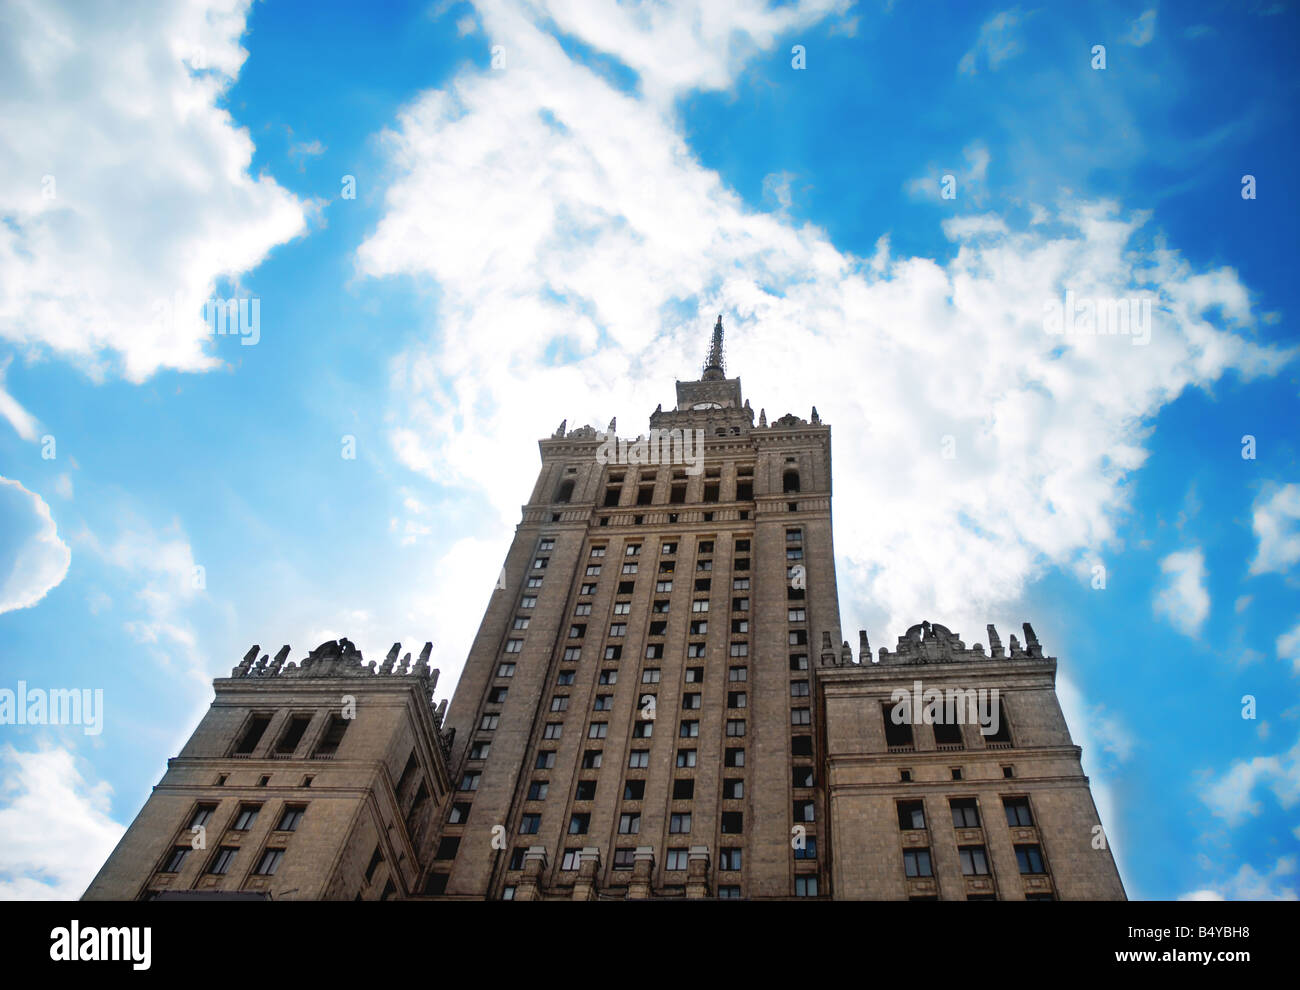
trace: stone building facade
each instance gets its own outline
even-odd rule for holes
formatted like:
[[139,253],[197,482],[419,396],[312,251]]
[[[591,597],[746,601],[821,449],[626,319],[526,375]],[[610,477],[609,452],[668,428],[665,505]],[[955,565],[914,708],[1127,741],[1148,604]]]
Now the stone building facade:
[[[431,704],[432,678],[420,669],[376,675],[352,648],[327,643],[295,669],[246,659],[233,678],[216,681],[217,701],[85,896],[136,897],[167,890],[259,890],[273,897],[415,897],[445,899],[1123,898],[1110,850],[1092,846],[1097,814],[1054,692],[1055,660],[1044,657],[1031,631],[1005,655],[990,626],[990,655],[925,622],[873,661],[863,633],[858,663],[840,633],[831,521],[830,427],[817,416],[755,417],[738,378],[726,377],[720,317],[699,379],[677,383],[675,409],[654,411],[647,435],[619,440],[615,427],[560,429],[539,443],[542,466],[444,718]],[[898,720],[881,706],[920,678],[927,687],[998,690],[1002,730]],[[214,879],[210,853],[168,863],[202,807],[240,867]],[[332,761],[320,762],[314,743],[337,722],[342,688],[369,700]],[[269,827],[271,819],[312,797],[293,835]],[[282,871],[268,879],[249,865],[284,844]],[[231,820],[259,801],[271,814],[234,836]],[[309,713],[311,718],[287,755],[276,740]],[[242,741],[257,718],[268,719],[255,746]],[[417,778],[428,797],[413,807]]]

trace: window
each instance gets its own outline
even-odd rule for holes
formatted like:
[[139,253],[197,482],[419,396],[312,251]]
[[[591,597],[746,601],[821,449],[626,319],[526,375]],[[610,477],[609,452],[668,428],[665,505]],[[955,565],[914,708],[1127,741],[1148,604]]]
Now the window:
[[594,583],[583,583],[580,588],[580,595],[589,596],[594,595],[597,589],[597,585]]
[[620,601],[615,603],[614,610],[614,615],[626,615],[630,613],[630,607],[631,603],[628,601]]
[[378,867],[383,861],[383,856],[378,846],[375,847],[364,875],[367,883],[371,882]]
[[1045,873],[1040,847],[1036,844],[1016,845],[1015,848],[1020,874],[1040,874]]
[[621,572],[623,574],[638,574],[638,564],[634,562],[629,563],[624,563]]
[[741,887],[734,885],[724,885],[718,887],[718,899],[741,899]]
[[586,813],[573,813],[568,828],[568,834],[586,834],[589,830],[590,818],[590,814]]
[[963,777],[963,771],[961,767],[951,768],[951,779],[956,780],[961,780]]
[[688,693],[683,695],[682,700],[682,708],[685,710],[694,710],[702,708],[702,695],[699,693]]
[[571,670],[565,670],[558,673],[556,682],[558,686],[570,686],[574,684],[575,678],[575,672]]
[[724,780],[723,791],[723,799],[740,799],[744,797],[744,782],[742,778],[732,778]]
[[787,560],[796,561],[803,559],[803,548],[798,547],[787,548],[786,555]]
[[618,671],[611,669],[602,669],[599,674],[598,680],[598,684],[603,685],[613,685],[617,683],[618,675]]
[[269,715],[254,715],[250,720],[247,727],[236,746],[233,755],[247,755],[252,753],[272,719]]
[[708,625],[706,620],[698,620],[690,623],[689,630],[689,634],[693,636],[698,636],[707,634]]
[[747,634],[749,623],[747,619],[742,619],[738,620],[732,620],[731,629],[732,634]]
[[667,853],[666,869],[670,871],[685,871],[688,867],[688,850],[685,848],[670,848]]
[[[1006,710],[1001,698],[994,698],[992,701],[990,717],[997,730],[993,733],[984,735],[985,745],[990,748],[1009,748],[1013,745],[1006,716]],[[981,733],[985,726],[981,725]]]
[[204,804],[198,806],[193,813],[187,826],[190,830],[205,826],[212,816],[216,809],[216,805],[208,804]]
[[504,652],[508,654],[518,653],[521,652],[523,639],[511,638],[506,641]]
[[520,834],[538,834],[540,827],[541,815],[536,813],[528,813],[521,816]]
[[652,644],[647,647],[645,655],[646,659],[662,659],[664,655],[664,644]]
[[797,876],[795,879],[795,890],[796,896],[814,897],[818,895],[818,877],[810,875],[808,876]]
[[794,654],[790,656],[790,669],[793,671],[801,671],[810,669],[807,654]]
[[589,727],[588,738],[595,739],[603,739],[607,737],[608,726],[608,722],[592,722]]
[[750,590],[750,580],[747,576],[743,578],[736,578],[733,582],[733,590]]
[[555,712],[563,712],[568,710],[569,698],[567,695],[556,695],[551,698],[550,711]]
[[682,720],[679,729],[679,737],[686,737],[693,738],[699,736],[699,724],[698,720]]
[[290,720],[275,747],[275,752],[284,755],[290,755],[294,753],[311,720],[311,715],[294,715]]
[[585,570],[585,576],[599,576],[601,572],[601,565],[588,565]]
[[735,709],[744,708],[747,706],[747,692],[739,691],[728,692],[727,707]]
[[649,750],[631,750],[629,756],[628,767],[632,769],[643,769],[648,768],[649,762]]
[[666,621],[657,621],[649,623],[649,628],[648,635],[653,636],[661,636],[665,635],[666,629]]
[[628,870],[633,869],[635,862],[635,850],[632,848],[620,848],[615,850],[613,865],[614,870]]
[[790,683],[791,697],[808,697],[810,693],[808,680],[795,680]]
[[597,695],[593,705],[593,710],[598,711],[607,711],[612,709],[613,695]]
[[543,750],[538,753],[535,763],[535,769],[553,769],[555,765],[556,752],[552,750]]
[[589,603],[580,603],[575,608],[574,616],[581,617],[591,616],[592,612],[592,605]]
[[547,723],[544,730],[544,739],[561,739],[563,726],[562,723]]
[[657,593],[665,593],[673,591],[673,583],[670,579],[666,581],[660,581],[656,583],[655,589]]
[[670,817],[670,834],[685,834],[691,831],[691,813],[673,813]]
[[539,557],[534,559],[532,566],[533,569],[544,569],[548,566],[549,558],[543,557]]
[[449,824],[461,824],[467,821],[471,807],[470,803],[458,802],[452,805],[451,812],[449,818]]
[[514,618],[513,628],[517,630],[527,630],[531,618],[523,616],[518,616]]
[[1011,797],[1003,799],[1003,803],[1008,825],[1012,827],[1031,827],[1034,823],[1027,797]]
[[575,800],[582,801],[594,799],[597,785],[597,781],[593,780],[582,780],[577,783],[575,794]]
[[747,557],[738,557],[735,561],[734,566],[735,570],[740,571],[748,570],[750,566],[750,559]]
[[746,597],[737,597],[732,599],[732,611],[749,611],[749,599]]
[[593,546],[590,551],[590,557],[595,558],[605,557],[606,553],[606,547],[602,545],[600,546]]
[[234,861],[238,851],[237,847],[223,847],[219,848],[208,869],[208,873],[215,875],[223,875],[227,874]]
[[274,875],[284,855],[284,851],[280,849],[268,849],[263,853],[254,870],[255,875],[268,876]]
[[531,781],[527,795],[527,800],[545,800],[548,794],[550,784],[546,781]]
[[988,875],[989,871],[985,849],[981,846],[967,846],[958,848],[963,875],[972,876]]
[[687,656],[691,658],[701,658],[705,656],[705,644],[701,643],[692,643],[688,645]]
[[640,800],[644,798],[645,780],[630,780],[625,782],[623,797],[624,800]]
[[581,647],[566,647],[561,658],[565,662],[575,662],[579,660],[581,655]]
[[952,799],[950,803],[954,828],[975,828],[980,827],[980,819],[976,799]]
[[689,800],[693,799],[694,785],[694,780],[689,778],[680,779],[674,780],[673,785],[672,800]]
[[724,765],[727,767],[745,767],[745,754],[743,749],[735,748],[730,748],[725,751]]
[[607,645],[604,652],[604,659],[609,660],[616,661],[621,659],[621,655],[622,645]]
[[730,657],[743,657],[748,656],[748,644],[743,642],[734,642],[730,644]]
[[634,593],[635,587],[635,581],[623,581],[618,583],[616,591],[617,595],[630,595]]
[[472,745],[470,750],[469,759],[474,760],[482,760],[487,758],[490,752],[491,743],[484,741],[475,741]]
[[929,848],[903,851],[905,872],[907,877],[928,877],[933,876]]
[[907,769],[900,769],[900,782],[911,782],[912,780],[911,771]]
[[791,724],[796,725],[809,725],[811,722],[811,711],[807,708],[795,708],[791,710]]
[[803,629],[789,631],[788,640],[789,645],[806,645],[808,641],[807,636],[807,630]]
[[530,576],[526,582],[526,588],[533,589],[541,587],[543,578],[539,576]]
[[481,771],[467,771],[462,776],[458,790],[469,791],[477,791],[481,775]]
[[580,865],[580,849],[573,847],[569,847],[564,850],[562,858],[561,871],[576,871]]
[[802,542],[802,530],[798,528],[786,528],[786,543],[797,543]]
[[669,612],[669,601],[665,600],[657,600],[653,602],[652,611],[656,614],[663,614]]
[[799,471],[791,469],[784,472],[783,477],[783,493],[798,493],[800,489]]
[[516,846],[512,850],[509,866],[509,870],[522,870],[524,866],[524,862],[526,853],[526,847]]
[[815,786],[815,772],[812,766],[797,766],[792,769],[792,785],[797,788],[811,787]]
[[894,706],[888,703],[882,703],[881,707],[887,747],[891,751],[911,750],[913,745],[912,725],[905,723],[895,723],[892,714]]
[[673,555],[676,553],[677,545],[675,542],[665,542],[661,544],[661,554],[666,556],[669,555]]
[[573,624],[568,631],[568,639],[585,637],[586,624]]
[[817,858],[817,841],[815,836],[805,836],[802,848],[796,847],[794,850],[794,857],[797,861],[801,859],[814,860]]
[[504,662],[499,665],[496,676],[503,678],[509,678],[515,676],[516,666],[515,662]]
[[633,544],[625,547],[625,556],[638,556],[640,553],[641,545],[637,544]]
[[246,831],[251,829],[256,820],[260,810],[260,805],[241,805],[235,821],[232,827],[233,831]]
[[661,676],[661,672],[660,668],[647,668],[642,671],[641,683],[660,683]]
[[506,698],[508,689],[504,687],[498,687],[490,689],[487,700],[491,704],[503,704]]
[[797,735],[792,737],[791,744],[791,754],[797,756],[813,756],[812,737],[807,735]]
[[521,598],[520,605],[520,609],[530,609],[536,607],[537,597],[532,595],[526,595]]
[[639,813],[624,813],[620,815],[618,830],[619,834],[639,834],[640,824],[641,817]]
[[719,868],[720,871],[739,871],[742,867],[742,849],[738,847],[723,847],[720,849]]
[[747,667],[743,666],[733,666],[729,668],[728,680],[732,682],[743,682],[747,681]]
[[603,751],[599,750],[585,750],[583,755],[582,764],[582,769],[599,769],[602,764]]
[[623,637],[626,633],[626,623],[614,623],[610,625],[609,635],[612,637]]
[[944,750],[959,750],[964,748],[961,726],[955,723],[935,722],[933,726],[935,741],[938,748]]
[[743,812],[726,811],[721,814],[721,834],[740,834],[743,830]]
[[693,768],[697,766],[697,751],[694,749],[678,749],[676,756],[676,766],[679,768]]
[[793,803],[793,820],[796,822],[811,822],[815,821],[815,802],[808,800],[801,800]]
[[498,713],[489,713],[483,715],[480,722],[479,729],[485,731],[492,731],[496,729],[498,725],[500,717]]
[[792,608],[788,610],[788,621],[793,622],[806,622],[806,610],[803,608]]
[[926,828],[923,803],[919,801],[898,802],[898,814],[899,828],[904,831],[911,830],[922,830]]
[[711,578],[702,578],[695,581],[694,587],[697,592],[708,592],[711,588]]
[[650,738],[653,733],[654,722],[646,720],[634,723],[633,738]]
[[712,568],[712,560],[699,560],[697,563],[697,572],[711,572]]
[[709,603],[708,599],[699,599],[692,602],[692,611],[698,613],[704,613],[709,611]]
[[703,672],[705,668],[699,667],[688,667],[685,672],[685,683],[702,683],[704,679]]
[[186,858],[191,850],[191,846],[186,845],[174,846],[165,861],[161,871],[165,873],[175,873],[180,871]]

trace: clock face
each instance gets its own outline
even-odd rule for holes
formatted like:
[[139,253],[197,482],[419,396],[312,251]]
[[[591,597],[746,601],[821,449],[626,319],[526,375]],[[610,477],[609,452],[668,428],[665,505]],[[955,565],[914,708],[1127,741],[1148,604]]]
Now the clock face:
[[716,402],[701,402],[695,404],[692,408],[695,410],[703,410],[720,409],[722,408],[720,404]]

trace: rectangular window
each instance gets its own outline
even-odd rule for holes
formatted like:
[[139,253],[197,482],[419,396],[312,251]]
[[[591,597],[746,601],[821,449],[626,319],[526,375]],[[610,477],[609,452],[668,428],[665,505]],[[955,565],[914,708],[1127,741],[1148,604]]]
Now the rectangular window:
[[795,708],[791,710],[791,724],[796,725],[807,725],[811,723],[811,711],[807,708]]
[[590,551],[590,557],[595,558],[605,557],[606,551],[606,547],[602,545],[603,546],[593,546]]
[[726,735],[729,737],[744,737],[746,734],[746,722],[742,719],[729,719],[726,723]]
[[695,581],[694,587],[697,592],[708,592],[711,588],[711,578],[702,578]]
[[642,673],[642,683],[660,683],[661,677],[661,672],[660,668],[645,668]]
[[605,646],[604,659],[607,660],[616,661],[621,659],[621,654],[622,646],[618,644]]
[[505,652],[508,654],[517,653],[521,652],[522,644],[523,643],[522,639],[512,638],[507,640],[505,647]]
[[788,621],[793,622],[806,622],[806,609],[802,608],[792,608],[788,610]]
[[291,755],[296,749],[302,737],[306,731],[311,721],[311,715],[296,715],[291,717],[287,726],[276,745],[275,752],[282,755]]
[[804,840],[802,847],[795,847],[794,852],[794,859],[815,860],[817,857],[817,841],[815,836],[807,836]]
[[630,612],[630,607],[631,603],[627,601],[620,601],[615,603],[614,610],[614,615],[628,615]]
[[585,570],[585,575],[589,577],[599,576],[601,572],[601,565],[588,565]]
[[728,680],[732,682],[747,682],[747,667],[743,666],[733,666],[729,668]]
[[589,830],[590,820],[590,814],[586,813],[573,813],[571,817],[568,829],[568,834],[587,834]]
[[743,812],[726,811],[721,814],[721,834],[739,834],[743,832]]
[[698,693],[688,693],[683,695],[682,700],[682,708],[689,710],[701,709],[702,705],[702,695]]
[[547,796],[549,788],[549,783],[545,781],[531,781],[527,795],[527,800],[544,800]]
[[591,616],[592,612],[592,605],[589,603],[580,603],[575,608],[574,616],[581,617]]
[[698,720],[682,720],[679,729],[679,737],[688,738],[694,738],[699,736],[699,724]]
[[922,830],[926,828],[923,802],[917,801],[898,802],[898,820],[900,830]]
[[580,849],[575,847],[569,847],[564,850],[562,858],[561,871],[577,871],[580,865]]
[[526,582],[526,587],[530,589],[535,589],[541,587],[543,579],[539,576],[530,576]]
[[748,656],[748,644],[743,642],[730,644],[730,657],[743,657]]
[[593,710],[598,711],[607,711],[612,709],[613,695],[598,695],[595,699],[593,706]]
[[706,648],[705,644],[701,643],[692,643],[688,645],[687,656],[691,658],[701,658],[705,656]]
[[583,755],[582,764],[582,769],[598,769],[602,766],[603,750],[586,750]]
[[210,804],[204,804],[198,806],[193,813],[188,823],[187,827],[192,830],[206,825],[216,809],[216,805]]
[[742,867],[742,849],[738,847],[723,847],[720,849],[719,868],[720,871],[739,871]]
[[477,741],[472,743],[470,752],[469,759],[474,760],[486,760],[490,752],[491,743],[484,741]]
[[562,656],[562,660],[566,662],[575,662],[579,660],[581,656],[581,647],[566,647]]
[[792,768],[792,785],[797,788],[805,788],[815,786],[815,774],[814,769],[810,766],[797,766]]
[[168,856],[162,868],[161,872],[168,873],[176,873],[180,871],[186,858],[191,850],[190,845],[183,845],[181,846],[174,846]]
[[550,708],[551,712],[560,712],[567,711],[569,700],[568,696],[564,695],[557,695],[552,697]]
[[732,611],[748,611],[750,606],[748,597],[737,597],[732,599]]
[[539,557],[534,560],[532,565],[533,569],[544,569],[548,566],[549,558],[543,557]]
[[739,691],[728,692],[727,707],[735,709],[743,708],[747,707],[747,692]]
[[747,634],[749,631],[749,623],[747,619],[742,619],[738,620],[732,620],[731,629],[732,634]]
[[635,850],[632,848],[620,848],[615,850],[613,865],[614,870],[630,870],[634,868],[635,860]]
[[232,829],[236,831],[246,831],[251,829],[256,820],[260,810],[260,805],[241,805]]
[[459,786],[459,790],[466,791],[477,791],[481,775],[481,771],[467,771],[462,776]]
[[904,859],[905,873],[907,877],[929,877],[933,876],[929,848],[922,849],[904,850]]
[[527,595],[521,598],[520,605],[520,609],[531,609],[536,606],[537,596]]
[[656,583],[655,589],[657,593],[665,593],[673,591],[673,583],[670,579],[666,581],[660,581]]
[[634,724],[633,738],[648,738],[652,737],[654,724],[652,721],[639,721]]
[[621,573],[626,575],[637,574],[638,572],[638,564],[634,562],[629,563],[624,563],[622,567]]
[[707,613],[709,610],[709,603],[708,599],[692,600],[692,612],[699,613]]
[[723,793],[723,799],[742,799],[744,796],[744,782],[742,778],[731,778],[724,780]]
[[595,583],[583,583],[580,588],[580,595],[588,596],[596,594],[597,586]]
[[452,805],[451,812],[449,818],[449,824],[462,824],[467,821],[471,807],[470,803],[458,802]]
[[698,620],[690,623],[689,630],[689,634],[694,636],[707,634],[707,620]]
[[554,547],[554,540],[550,538],[544,538],[539,542],[538,551],[541,552],[553,551]]
[[1015,848],[1020,874],[1040,874],[1045,873],[1040,847],[1036,844],[1028,844],[1026,845],[1016,845]]
[[657,644],[651,644],[646,647],[645,659],[662,659],[664,655],[664,644],[661,643]]
[[656,614],[664,614],[669,612],[669,600],[657,600],[653,602],[652,611]]
[[810,669],[807,654],[794,654],[790,656],[790,669],[793,671],[801,671]]
[[530,621],[530,617],[518,616],[514,619],[513,628],[516,630],[525,630],[528,628]]
[[496,677],[509,678],[515,676],[516,664],[512,662],[504,662],[499,665]]
[[661,554],[666,556],[675,554],[677,546],[676,542],[665,542],[661,544]]
[[983,846],[969,846],[958,848],[963,876],[981,876],[989,874],[986,852]]
[[697,751],[694,749],[678,749],[676,756],[676,766],[679,768],[693,768],[697,766]]
[[271,720],[271,716],[254,715],[250,720],[244,732],[234,750],[234,755],[247,755],[252,753],[263,735]]
[[725,751],[724,765],[727,767],[745,767],[745,754],[743,749],[735,748],[730,748]]
[[796,822],[802,822],[806,823],[815,821],[815,802],[807,800],[793,802],[793,820]]
[[623,796],[623,800],[640,800],[644,798],[645,780],[630,780],[625,782],[625,786]]
[[689,800],[693,799],[694,793],[694,780],[686,778],[674,780],[673,785],[672,800]]
[[585,624],[573,624],[568,631],[568,639],[579,638],[585,636],[586,626]]
[[809,680],[795,680],[790,683],[791,693],[791,697],[808,697],[810,693]]
[[643,769],[648,768],[649,762],[649,750],[631,750],[629,756],[628,767],[632,769]]
[[544,730],[544,738],[549,740],[562,738],[563,723],[547,723]]
[[540,827],[541,815],[534,813],[528,813],[521,816],[520,834],[538,834]]
[[238,852],[238,847],[220,847],[213,859],[208,871],[212,875],[224,875],[228,873]]
[[639,834],[641,817],[639,813],[624,813],[620,815],[618,830],[620,834]]
[[656,621],[650,623],[649,628],[648,635],[656,637],[665,635],[666,631],[666,621]]
[[750,579],[747,577],[733,579],[733,590],[750,590]]
[[553,769],[555,765],[556,753],[554,750],[543,750],[538,752],[535,764],[535,769]]
[[480,722],[479,729],[485,731],[492,731],[497,728],[499,721],[499,714],[495,713],[489,713],[483,715]]
[[557,676],[557,685],[562,686],[569,686],[574,684],[576,676],[574,670],[561,670]]
[[588,738],[595,739],[602,739],[607,738],[608,723],[604,722],[592,722],[589,727]]
[[685,683],[702,683],[704,679],[704,668],[700,667],[688,667],[685,672]]
[[489,692],[487,700],[489,704],[503,704],[508,694],[508,688],[502,687],[494,687]]
[[670,817],[670,834],[685,834],[691,831],[691,813],[673,813]]
[[599,674],[598,681],[599,685],[613,685],[617,683],[618,675],[618,671],[611,669],[602,669]]
[[274,875],[284,855],[284,851],[280,849],[267,849],[262,855],[254,871],[254,875],[267,876]]
[[678,848],[670,848],[667,853],[666,869],[670,871],[685,871],[688,867],[688,849],[680,847]]
[[1003,803],[1008,825],[1012,827],[1032,827],[1034,823],[1027,797],[1008,797],[1003,799]]
[[954,828],[975,828],[980,827],[980,819],[976,799],[952,799],[950,803]]

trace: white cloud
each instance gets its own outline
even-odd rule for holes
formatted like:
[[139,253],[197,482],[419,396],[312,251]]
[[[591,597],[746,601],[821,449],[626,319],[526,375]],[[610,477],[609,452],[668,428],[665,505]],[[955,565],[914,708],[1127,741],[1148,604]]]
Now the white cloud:
[[0,795],[0,899],[78,900],[125,830],[109,817],[109,785],[103,781],[90,786],[78,771],[72,753],[56,747],[35,752],[20,752],[7,745],[0,756],[5,764]]
[[1290,809],[1300,798],[1300,739],[1288,752],[1236,761],[1216,780],[1212,780],[1203,787],[1200,796],[1216,815],[1223,818],[1231,828],[1239,825],[1247,819],[1259,815],[1262,805],[1254,796],[1258,787],[1268,787],[1283,809]]
[[0,362],[0,416],[7,420],[19,436],[25,441],[34,441],[38,438],[39,423],[4,387],[5,373],[12,359],[11,355]]
[[0,11],[0,117],[21,140],[0,143],[0,211],[8,221],[0,227],[0,336],[28,349],[71,357],[94,376],[118,367],[131,381],[143,380],[160,368],[199,370],[216,365],[199,309],[221,278],[234,278],[256,266],[272,248],[305,230],[304,206],[268,177],[249,175],[254,143],[218,105],[248,55],[239,44],[249,0],[162,0],[138,5],[130,18],[113,6],[49,2],[7,3]]
[[1155,35],[1157,12],[1154,8],[1144,12],[1130,24],[1129,32],[1121,41],[1136,47],[1143,47],[1152,41]]
[[1281,486],[1269,486],[1255,502],[1253,510],[1253,527],[1258,543],[1257,553],[1249,568],[1252,575],[1270,572],[1284,573],[1300,560],[1300,484],[1289,483]]
[[[495,525],[512,526],[537,468],[536,439],[560,422],[606,424],[615,414],[635,434],[658,403],[672,404],[673,380],[697,372],[716,313],[726,313],[729,371],[743,377],[746,395],[772,419],[792,409],[806,416],[813,402],[833,428],[840,586],[844,602],[873,602],[871,620],[859,622],[881,642],[927,615],[955,629],[983,628],[992,608],[1019,598],[1026,583],[1052,568],[1099,555],[1128,502],[1127,476],[1142,464],[1151,421],[1188,386],[1207,386],[1231,367],[1246,376],[1275,371],[1284,358],[1235,332],[1255,322],[1248,294],[1231,269],[1197,270],[1160,242],[1148,249],[1144,214],[1125,215],[1115,204],[1070,202],[1050,208],[1053,221],[1013,230],[1000,218],[961,216],[942,228],[958,248],[949,262],[892,255],[885,236],[870,259],[843,253],[818,229],[752,210],[692,157],[672,109],[621,91],[567,56],[554,37],[530,24],[522,7],[503,2],[481,7],[486,33],[509,53],[503,70],[466,69],[443,90],[424,93],[405,109],[384,140],[394,177],[381,221],[357,254],[362,274],[426,276],[440,286],[439,324],[392,362],[392,443],[402,463],[441,485],[449,502],[480,502],[497,510]],[[1146,295],[1154,300],[1155,325],[1146,348],[1122,338],[1053,337],[1043,332],[1043,302],[1061,298],[1066,284],[1080,296]],[[600,48],[599,35],[573,24],[580,40]],[[944,436],[956,439],[956,459],[942,457]]]
[[1024,50],[1018,29],[1022,19],[1021,10],[1017,7],[999,13],[983,24],[973,47],[965,53],[959,62],[958,69],[960,73],[974,75],[978,70],[978,62],[981,54],[988,69],[992,71]]
[[1300,674],[1300,622],[1294,628],[1278,637],[1276,643],[1276,649],[1279,659],[1291,661],[1295,673]]
[[1157,616],[1164,614],[1173,626],[1187,636],[1196,637],[1210,610],[1210,598],[1206,585],[1207,572],[1202,548],[1196,547],[1188,550],[1171,553],[1160,561],[1161,571],[1168,576],[1167,585],[1154,597],[1153,610]]
[[70,548],[59,536],[48,505],[39,495],[28,490],[19,482],[0,476],[0,574],[0,613],[35,605],[66,576],[71,560]]
[[1250,900],[1255,901],[1293,901],[1299,899],[1295,882],[1296,856],[1285,856],[1278,859],[1270,870],[1262,874],[1248,864],[1243,864],[1235,875],[1220,884],[1191,892],[1182,896],[1179,900],[1196,901]]
[[[928,165],[925,174],[912,178],[904,186],[905,191],[914,198],[942,202],[945,189],[944,176],[951,175],[953,179],[952,191],[958,201],[980,204],[984,197],[984,185],[991,156],[987,147],[981,142],[976,141],[962,149],[962,154],[966,161],[966,168],[948,168],[935,164]],[[970,217],[956,217],[948,221],[960,223],[975,219]],[[1002,233],[1006,232],[1006,227],[996,220]],[[965,234],[964,229],[958,227],[959,237]]]

